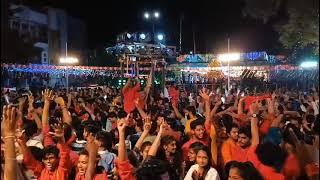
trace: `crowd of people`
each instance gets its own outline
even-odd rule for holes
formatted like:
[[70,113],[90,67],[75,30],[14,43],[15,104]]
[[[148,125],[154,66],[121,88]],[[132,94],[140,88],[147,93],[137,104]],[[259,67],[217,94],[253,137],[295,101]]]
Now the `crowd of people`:
[[250,91],[245,87],[234,87],[228,91],[224,86],[213,89],[202,88],[196,93],[177,88],[174,84],[169,84],[162,92],[152,87],[152,77],[149,77],[145,87],[141,87],[138,77],[128,80],[126,85],[120,89],[105,86],[97,88],[71,89],[47,89],[11,91],[2,91],[1,146],[2,179],[9,180],[24,179],[53,180],[66,180],[70,179],[83,180],[151,180],[217,180],[221,179],[238,180],[280,180],[319,179],[319,100],[318,89],[314,88],[307,92],[279,88],[272,91],[258,90]]

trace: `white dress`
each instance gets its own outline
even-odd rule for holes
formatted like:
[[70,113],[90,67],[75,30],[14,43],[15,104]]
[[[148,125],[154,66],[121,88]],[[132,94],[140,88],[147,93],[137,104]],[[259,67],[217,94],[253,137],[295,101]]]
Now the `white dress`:
[[[206,180],[220,180],[220,178],[218,173],[215,169],[211,167],[207,173],[205,179]],[[193,171],[198,169],[200,167],[198,166],[200,165],[196,164],[192,166],[191,167],[187,173],[184,179],[185,180],[193,180],[192,175]]]

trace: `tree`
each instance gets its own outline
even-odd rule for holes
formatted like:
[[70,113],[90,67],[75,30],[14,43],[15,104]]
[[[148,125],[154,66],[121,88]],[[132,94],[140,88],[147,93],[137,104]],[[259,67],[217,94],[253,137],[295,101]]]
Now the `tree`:
[[[280,34],[279,41],[283,44],[284,48],[293,50],[306,48],[306,47],[314,49],[315,54],[319,54],[319,0],[303,0],[305,1],[297,0],[246,0],[246,5],[243,11],[245,15],[248,15],[254,18],[263,20],[265,23],[275,21],[275,30]],[[287,17],[284,19],[280,17]]]

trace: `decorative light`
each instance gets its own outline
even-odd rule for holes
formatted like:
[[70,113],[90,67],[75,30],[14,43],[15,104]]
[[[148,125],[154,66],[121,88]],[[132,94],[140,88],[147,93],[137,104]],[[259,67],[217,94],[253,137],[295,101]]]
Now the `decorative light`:
[[144,12],[144,17],[147,19],[149,19],[150,16],[148,12],[146,12],[145,14]]
[[155,18],[159,18],[160,15],[159,12],[154,12],[154,16]]
[[140,35],[140,39],[144,40],[146,37],[147,36],[143,33],[141,34]]
[[161,34],[158,34],[157,37],[159,41],[162,41],[164,38],[165,37]]
[[60,59],[60,63],[63,64],[75,64],[79,62],[77,58],[73,57],[61,57]]
[[240,53],[229,53],[225,54],[222,54],[218,55],[218,59],[221,61],[236,61],[240,59]]
[[304,61],[306,62],[302,62],[300,65],[300,67],[305,68],[310,68],[317,67],[318,66],[318,62],[314,61]]

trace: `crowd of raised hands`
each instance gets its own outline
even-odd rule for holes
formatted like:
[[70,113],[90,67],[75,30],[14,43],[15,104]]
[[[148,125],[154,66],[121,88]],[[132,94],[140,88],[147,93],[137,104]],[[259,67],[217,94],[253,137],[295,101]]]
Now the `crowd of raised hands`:
[[120,90],[104,87],[88,89],[52,90],[46,89],[35,92],[26,91],[20,92],[2,92],[1,141],[2,179],[9,180],[21,179],[60,180],[66,179],[87,180],[109,179],[114,180],[154,179],[175,180],[196,180],[241,179],[246,180],[319,179],[319,91],[314,88],[308,92],[280,89],[267,93],[248,92],[239,88],[228,91],[219,88],[212,90],[204,88],[195,93],[178,90],[174,85],[167,86],[166,93],[150,89],[150,83],[142,90],[139,82],[131,80]]

